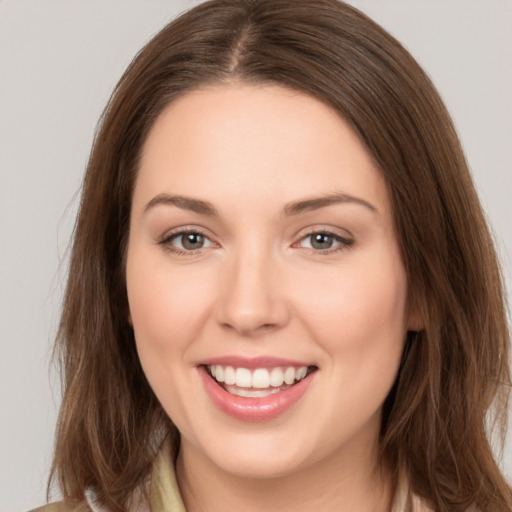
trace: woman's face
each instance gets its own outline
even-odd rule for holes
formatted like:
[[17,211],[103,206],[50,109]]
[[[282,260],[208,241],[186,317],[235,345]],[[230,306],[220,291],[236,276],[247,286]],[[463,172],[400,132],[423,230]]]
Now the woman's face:
[[238,83],[195,90],[174,101],[158,118],[144,146],[133,198],[126,269],[130,314],[142,367],[159,401],[181,433],[181,456],[239,475],[258,477],[282,476],[329,460],[354,464],[374,458],[380,425],[381,407],[395,379],[407,330],[413,326],[407,315],[407,282],[394,231],[390,201],[384,179],[352,130],[332,109],[306,95],[275,86],[253,86]]

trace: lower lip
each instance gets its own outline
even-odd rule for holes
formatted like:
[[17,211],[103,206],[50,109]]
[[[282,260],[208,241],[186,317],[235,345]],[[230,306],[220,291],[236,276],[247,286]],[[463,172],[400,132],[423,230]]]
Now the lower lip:
[[213,402],[225,413],[233,418],[245,421],[258,422],[271,420],[281,415],[293,406],[305,393],[311,382],[313,374],[310,374],[299,382],[284,390],[264,397],[253,398],[237,396],[228,392],[218,384],[208,373],[204,366],[199,366],[198,370],[206,390]]

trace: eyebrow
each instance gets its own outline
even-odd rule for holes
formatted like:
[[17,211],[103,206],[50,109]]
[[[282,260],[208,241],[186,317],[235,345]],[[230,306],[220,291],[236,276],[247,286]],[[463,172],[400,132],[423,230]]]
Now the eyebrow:
[[171,205],[203,215],[210,216],[218,216],[218,213],[214,206],[209,202],[184,196],[178,195],[159,194],[148,202],[143,211],[146,212],[150,209],[158,205]]
[[[336,193],[325,196],[302,200],[286,204],[281,214],[285,216],[293,216],[312,211],[336,204],[355,204],[360,205],[379,215],[377,208],[366,200],[343,193]],[[171,195],[163,193],[156,196],[148,202],[144,208],[144,213],[158,205],[171,205],[203,215],[215,217],[219,216],[218,212],[211,202],[180,195]]]
[[376,207],[366,200],[343,193],[335,193],[326,196],[302,200],[297,202],[288,203],[283,210],[283,216],[292,216],[315,210],[337,204],[355,204],[360,205],[368,209],[375,214],[381,215]]

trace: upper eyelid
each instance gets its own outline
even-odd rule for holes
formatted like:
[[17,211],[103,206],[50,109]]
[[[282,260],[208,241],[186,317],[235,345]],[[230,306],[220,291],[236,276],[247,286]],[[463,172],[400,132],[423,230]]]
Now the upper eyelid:
[[[315,234],[321,234],[325,235],[330,236],[339,242],[346,245],[352,245],[355,240],[351,237],[347,237],[330,231],[314,230],[298,238],[298,241],[293,244],[294,245],[302,241]],[[316,251],[319,252],[321,251]]]
[[[308,231],[301,230],[302,234],[298,233],[294,238],[292,246],[297,244],[309,236],[316,234],[323,234],[331,236],[341,242],[347,242],[354,243],[353,235],[348,232],[344,235],[337,232],[331,228],[327,228],[319,226],[317,227],[304,228]],[[161,244],[168,242],[174,238],[187,233],[196,233],[203,236],[213,243],[219,245],[219,243],[215,241],[215,237],[209,234],[209,230],[194,226],[182,226],[168,231],[158,239],[158,243]]]
[[181,227],[169,230],[159,237],[159,240],[162,241],[168,240],[178,236],[182,234],[192,233],[196,233],[201,235],[210,240],[213,241],[213,237],[209,234],[207,230],[200,228],[192,226],[184,226],[186,227]]
[[330,235],[347,240],[353,240],[354,236],[351,232],[345,229],[338,227],[329,226],[321,225],[314,225],[306,228],[299,230],[295,236],[296,240],[302,239],[306,237],[316,233],[320,233]]
[[213,246],[218,245],[213,239],[202,230],[197,228],[187,228],[181,227],[166,232],[161,236],[155,240],[155,244],[170,252],[181,255],[191,255],[197,254],[202,250],[211,248],[211,246],[207,247],[202,247],[190,250],[180,248],[179,246],[174,245],[173,240],[188,233],[195,233],[199,234],[209,241]]
[[171,241],[176,238],[188,233],[195,233],[201,235],[210,242],[213,246],[218,245],[214,240],[200,229],[194,228],[175,228],[177,229],[166,232],[163,236],[158,239],[156,243],[167,251],[177,255],[188,256],[198,255],[197,254],[204,249],[212,248],[210,247],[201,247],[197,249],[187,250],[174,245]]
[[213,242],[212,238],[203,232],[198,230],[182,230],[172,233],[172,232],[167,235],[169,236],[165,236],[164,239],[170,240],[171,239],[178,238],[181,236],[188,234],[196,234],[200,235],[211,242]]

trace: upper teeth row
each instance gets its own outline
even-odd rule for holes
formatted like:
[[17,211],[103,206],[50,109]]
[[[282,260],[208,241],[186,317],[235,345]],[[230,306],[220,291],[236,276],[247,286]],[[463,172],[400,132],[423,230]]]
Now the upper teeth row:
[[265,368],[259,368],[252,371],[245,368],[235,368],[231,366],[212,365],[207,367],[210,373],[218,382],[222,382],[228,385],[235,385],[239,387],[250,388],[267,388],[270,386],[275,387],[282,386],[284,384],[290,385],[297,381],[303,380],[307,373],[307,366],[297,368],[293,367],[288,367],[284,368],[276,367],[269,370]]

